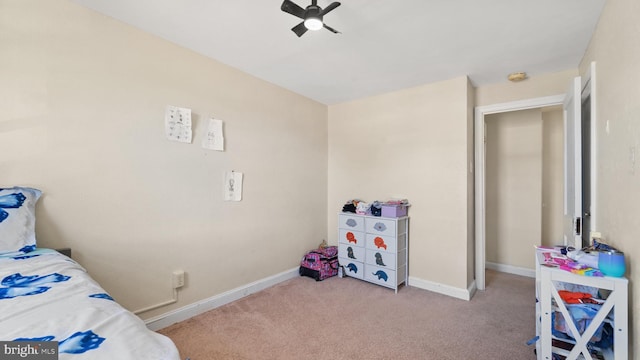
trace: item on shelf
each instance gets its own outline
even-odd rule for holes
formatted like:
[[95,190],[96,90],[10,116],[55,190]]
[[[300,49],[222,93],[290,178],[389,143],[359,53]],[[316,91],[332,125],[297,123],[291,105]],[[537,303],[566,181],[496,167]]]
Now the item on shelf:
[[359,200],[350,200],[346,202],[342,209],[342,212],[345,212],[356,213],[357,204],[359,203]]
[[384,204],[381,207],[381,216],[384,217],[402,217],[407,215],[408,206],[406,205]]
[[[541,251],[544,261],[543,265],[549,267],[557,267],[563,270],[574,273],[579,275],[588,276],[602,277],[603,276],[602,272],[597,269],[585,264],[580,263],[572,259],[566,255],[563,255],[560,253],[552,251]],[[546,248],[540,247],[539,250],[543,250]]]
[[625,259],[624,254],[614,249],[611,249],[607,251],[600,251],[598,258],[598,265],[601,272],[607,276],[620,277],[624,276],[626,270]]
[[407,216],[408,208],[410,205],[407,199],[395,199],[382,202],[377,200],[370,203],[356,199],[347,201],[343,206],[342,211],[344,213],[354,213],[360,215],[367,215],[380,217],[397,218]]
[[562,245],[549,246],[545,246],[539,245],[541,246],[535,246],[536,249],[542,250],[548,252],[560,253],[564,255],[566,255],[568,249],[573,250],[575,249],[573,247],[569,247]]
[[407,215],[408,207],[410,206],[407,199],[398,199],[394,200],[390,200],[385,202],[380,205],[382,209],[381,214],[382,217],[402,217]]
[[582,250],[567,250],[567,256],[573,260],[579,263],[587,266],[593,268],[598,268],[598,259],[599,257],[597,252],[586,252]]
[[595,239],[593,239],[593,245],[590,247],[597,251],[601,251],[618,250],[613,247],[601,241],[599,241]]
[[[601,304],[573,304],[569,303],[566,306],[573,322],[580,334],[584,333],[586,329],[591,323],[601,308]],[[571,339],[576,341],[569,328],[570,326],[565,319],[561,311],[554,311],[552,315],[552,323],[553,325],[552,334],[559,339]],[[601,322],[589,340],[589,343],[601,347],[610,347],[613,343],[613,332],[607,326],[608,322]],[[611,322],[611,317],[606,320]]]
[[370,208],[370,204],[363,201],[360,201],[356,206],[356,214],[363,215],[369,214],[371,213]]
[[306,276],[314,278],[316,281],[320,281],[338,274],[338,246],[326,246],[328,247],[315,249],[310,251],[304,255],[301,261],[299,272],[300,276]]
[[372,217],[373,216],[375,216],[380,217],[382,212],[381,204],[379,201],[375,201],[371,204],[370,208]]
[[604,301],[596,299],[589,293],[578,292],[574,292],[565,290],[558,290],[559,295],[565,303],[570,304],[582,304],[586,303],[595,304],[602,304]]

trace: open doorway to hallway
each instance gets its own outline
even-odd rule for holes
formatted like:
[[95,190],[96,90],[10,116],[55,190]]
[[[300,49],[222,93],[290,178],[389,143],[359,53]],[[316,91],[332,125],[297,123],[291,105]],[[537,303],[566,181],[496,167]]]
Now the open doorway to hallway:
[[[476,107],[474,116],[475,202],[475,283],[478,290],[485,290],[486,242],[486,191],[485,166],[487,129],[485,120],[486,116],[514,111],[535,109],[563,105],[563,149],[563,240],[564,244],[582,248],[586,236],[589,242],[590,231],[596,231],[597,211],[597,179],[595,175],[597,150],[595,120],[596,109],[595,84],[596,80],[595,63],[593,62],[584,76],[572,79],[569,93],[544,97]],[[587,205],[583,208],[584,195],[588,195]],[[583,223],[584,217],[588,217],[588,223]],[[552,241],[554,237],[546,237]]]
[[535,276],[535,264],[531,253],[534,246],[562,244],[563,237],[563,114],[561,105],[492,114],[485,116],[486,143],[485,152],[485,204],[486,268],[526,276]]

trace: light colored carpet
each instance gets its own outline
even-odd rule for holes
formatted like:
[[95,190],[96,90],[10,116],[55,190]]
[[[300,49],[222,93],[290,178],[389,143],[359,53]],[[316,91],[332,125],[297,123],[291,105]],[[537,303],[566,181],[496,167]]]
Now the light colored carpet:
[[470,359],[504,360],[535,359],[533,348],[525,343],[535,335],[535,302],[534,279],[487,270],[487,290],[477,292],[470,302],[411,287],[401,287],[397,295],[392,290],[355,279],[334,277],[320,282],[304,277],[296,278],[159,331],[168,336],[176,343],[182,357],[194,360],[221,359],[368,359],[408,359],[461,360]]

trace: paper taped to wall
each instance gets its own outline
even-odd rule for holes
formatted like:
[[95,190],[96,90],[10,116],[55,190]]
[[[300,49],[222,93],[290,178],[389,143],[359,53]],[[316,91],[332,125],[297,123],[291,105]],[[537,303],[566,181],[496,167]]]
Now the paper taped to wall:
[[165,114],[165,131],[166,135],[169,140],[187,143],[191,143],[192,139],[192,132],[191,109],[172,106],[167,106]]
[[242,191],[243,173],[239,172],[232,171],[225,172],[224,177],[224,187],[223,192],[225,201],[241,201],[242,197]]
[[224,151],[223,121],[216,119],[212,118],[209,120],[207,132],[205,136],[202,141],[202,147],[206,149],[221,151]]

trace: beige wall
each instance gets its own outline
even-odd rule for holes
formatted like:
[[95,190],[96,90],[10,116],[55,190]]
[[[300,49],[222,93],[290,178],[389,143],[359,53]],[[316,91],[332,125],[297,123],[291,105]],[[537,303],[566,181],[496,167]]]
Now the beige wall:
[[[596,104],[597,108],[595,118],[597,157],[596,176],[597,180],[596,191],[597,228],[610,243],[625,253],[628,264],[627,276],[630,280],[630,341],[632,349],[629,359],[640,359],[640,277],[640,240],[640,153],[640,28],[637,17],[640,12],[640,2],[636,0],[616,0],[607,2],[587,52],[580,65],[581,73],[585,73],[591,62],[596,61]],[[635,163],[631,161],[631,151],[635,151]]]
[[[122,304],[133,311],[171,298],[171,272],[177,268],[187,271],[187,283],[177,304],[142,315],[146,317],[165,312],[296,267],[302,254],[327,237],[327,107],[66,1],[0,0],[0,19],[2,24],[0,68],[0,186],[26,185],[40,188],[45,192],[38,209],[37,236],[40,247],[72,247],[74,256]],[[172,143],[165,138],[163,120],[166,105],[192,108],[195,117],[193,144]],[[200,145],[210,115],[225,121],[226,152],[204,150]],[[223,171],[232,169],[245,173],[244,196],[240,203],[222,201]]]
[[540,245],[542,222],[541,216],[542,192],[542,117],[540,109],[485,115],[486,141],[485,168],[486,188],[485,192],[486,254],[486,262],[523,268],[534,269],[532,252],[535,245]]
[[329,106],[329,149],[328,232],[332,243],[337,243],[337,215],[345,201],[355,198],[367,201],[384,200],[394,197],[408,198],[412,205],[409,211],[410,217],[409,276],[415,278],[466,290],[468,283],[468,268],[467,249],[470,236],[467,217],[469,198],[474,196],[469,193],[469,143],[474,135],[468,132],[470,119],[468,111],[468,96],[473,93],[465,76],[454,79],[336,105]]
[[534,270],[534,264],[531,254],[534,245],[553,245],[562,243],[563,233],[562,225],[563,217],[563,116],[561,107],[554,107],[485,115],[487,137],[486,158],[486,258],[487,262]]

